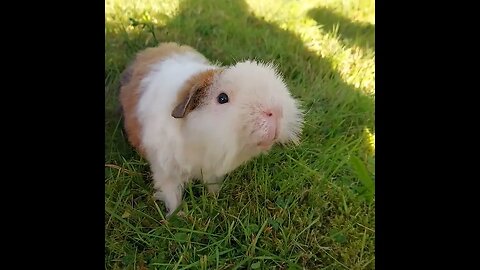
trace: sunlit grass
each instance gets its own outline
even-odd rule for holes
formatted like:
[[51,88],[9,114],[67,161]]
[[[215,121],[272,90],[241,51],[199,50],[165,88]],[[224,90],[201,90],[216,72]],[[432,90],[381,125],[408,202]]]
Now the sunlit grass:
[[[322,57],[327,57],[332,59],[332,63],[337,69],[345,82],[352,84],[357,88],[361,89],[367,93],[374,93],[374,52],[372,48],[368,49],[363,49],[358,46],[354,46],[348,47],[343,44],[338,32],[338,24],[326,26],[314,20],[308,12],[314,10],[318,7],[325,8],[332,6],[338,6],[330,11],[338,16],[343,16],[347,18],[348,14],[352,16],[351,20],[361,22],[375,16],[367,16],[362,9],[348,1],[340,1],[341,5],[338,5],[339,1],[334,2],[330,1],[287,1],[281,1],[269,0],[263,1],[247,0],[248,5],[255,15],[271,23],[276,25],[280,28],[296,34],[304,43],[309,50]],[[370,14],[374,14],[374,6],[370,6],[367,8]],[[357,8],[357,9],[348,13],[348,7]],[[359,68],[351,67],[359,65]]]
[[[374,269],[375,211],[374,191],[375,147],[374,105],[375,83],[374,0],[317,0],[211,1],[207,0],[145,1],[107,0],[105,5],[107,27],[105,80],[106,112],[105,249],[105,269],[247,269]],[[119,74],[137,51],[162,41],[175,41],[193,46],[212,60],[231,65],[236,59],[255,58],[276,63],[285,77],[286,83],[307,112],[302,142],[298,148],[275,148],[270,155],[257,158],[229,175],[217,200],[207,194],[203,186],[197,183],[187,186],[182,207],[184,214],[167,221],[163,219],[163,204],[153,201],[148,165],[128,146],[121,132],[120,118],[116,112]]]

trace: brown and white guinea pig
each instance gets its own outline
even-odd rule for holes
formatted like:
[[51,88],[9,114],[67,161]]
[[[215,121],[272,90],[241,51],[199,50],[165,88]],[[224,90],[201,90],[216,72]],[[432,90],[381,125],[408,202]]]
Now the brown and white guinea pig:
[[259,154],[265,153],[276,143],[284,144],[291,143],[298,144],[303,124],[303,115],[298,103],[291,95],[282,79],[272,65],[246,61],[227,67],[223,67],[209,62],[204,56],[191,47],[171,42],[141,51],[123,73],[121,81],[120,100],[124,118],[124,126],[129,142],[150,164],[156,192],[153,197],[164,202],[170,216],[182,202],[183,184],[193,179],[201,180],[208,185],[209,192],[217,192],[225,175]]

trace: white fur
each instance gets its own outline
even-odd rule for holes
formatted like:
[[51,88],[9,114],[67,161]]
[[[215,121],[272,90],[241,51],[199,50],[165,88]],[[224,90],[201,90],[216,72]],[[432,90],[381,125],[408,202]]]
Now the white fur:
[[[177,97],[178,92],[187,79],[200,72],[219,67],[209,63],[205,58],[193,53],[175,54],[154,65],[151,71],[142,82],[141,93],[137,113],[142,127],[141,138],[154,177],[154,186],[157,190],[155,197],[165,203],[169,215],[178,208],[182,200],[183,184],[195,178],[214,185],[209,185],[209,191],[218,191],[220,183],[225,175],[260,153],[268,151],[269,147],[265,149],[259,148],[257,144],[271,124],[260,116],[263,109],[274,108],[283,116],[278,120],[278,136],[275,142],[282,143],[298,143],[302,126],[303,116],[296,101],[292,98],[285,84],[271,65],[246,61],[227,68],[215,78],[206,98],[206,104],[190,112],[185,118],[177,119],[171,116]],[[216,97],[223,91],[229,96],[229,102],[225,104],[218,104]]]

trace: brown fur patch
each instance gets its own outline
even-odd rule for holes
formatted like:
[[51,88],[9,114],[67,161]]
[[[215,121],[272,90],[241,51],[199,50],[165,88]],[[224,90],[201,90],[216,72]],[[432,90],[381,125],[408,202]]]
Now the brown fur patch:
[[148,48],[137,54],[134,60],[126,69],[122,74],[119,100],[123,111],[124,121],[124,125],[127,136],[130,143],[142,156],[145,156],[145,151],[143,148],[141,141],[141,124],[137,117],[136,111],[139,99],[140,89],[141,82],[150,71],[151,65],[157,63],[162,60],[175,53],[180,53],[193,52],[202,55],[190,46],[182,45],[172,42],[167,43],[163,43],[154,48]]
[[176,106],[172,112],[172,116],[176,118],[181,118],[185,117],[189,113],[196,108],[202,105],[204,98],[208,96],[208,89],[212,84],[215,76],[221,69],[211,69],[197,74],[193,76],[186,82],[178,94]]

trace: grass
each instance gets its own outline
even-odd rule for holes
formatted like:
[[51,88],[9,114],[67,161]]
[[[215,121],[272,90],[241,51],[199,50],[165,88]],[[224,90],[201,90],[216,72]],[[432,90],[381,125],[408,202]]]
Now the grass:
[[[373,0],[306,0],[302,1],[268,0],[209,1],[205,0],[162,1],[145,0],[141,1],[106,0],[106,25],[105,108],[106,112],[105,225],[105,269],[375,269],[374,133],[375,28]],[[175,41],[193,46],[212,60],[228,65],[239,59],[254,58],[277,63],[295,97],[300,100],[307,113],[301,146],[294,148],[274,148],[269,155],[259,157],[228,175],[218,199],[212,197],[200,183],[187,185],[181,210],[185,213],[165,221],[163,204],[152,200],[153,191],[148,164],[128,146],[122,133],[117,100],[120,72],[137,51],[163,41]]]

